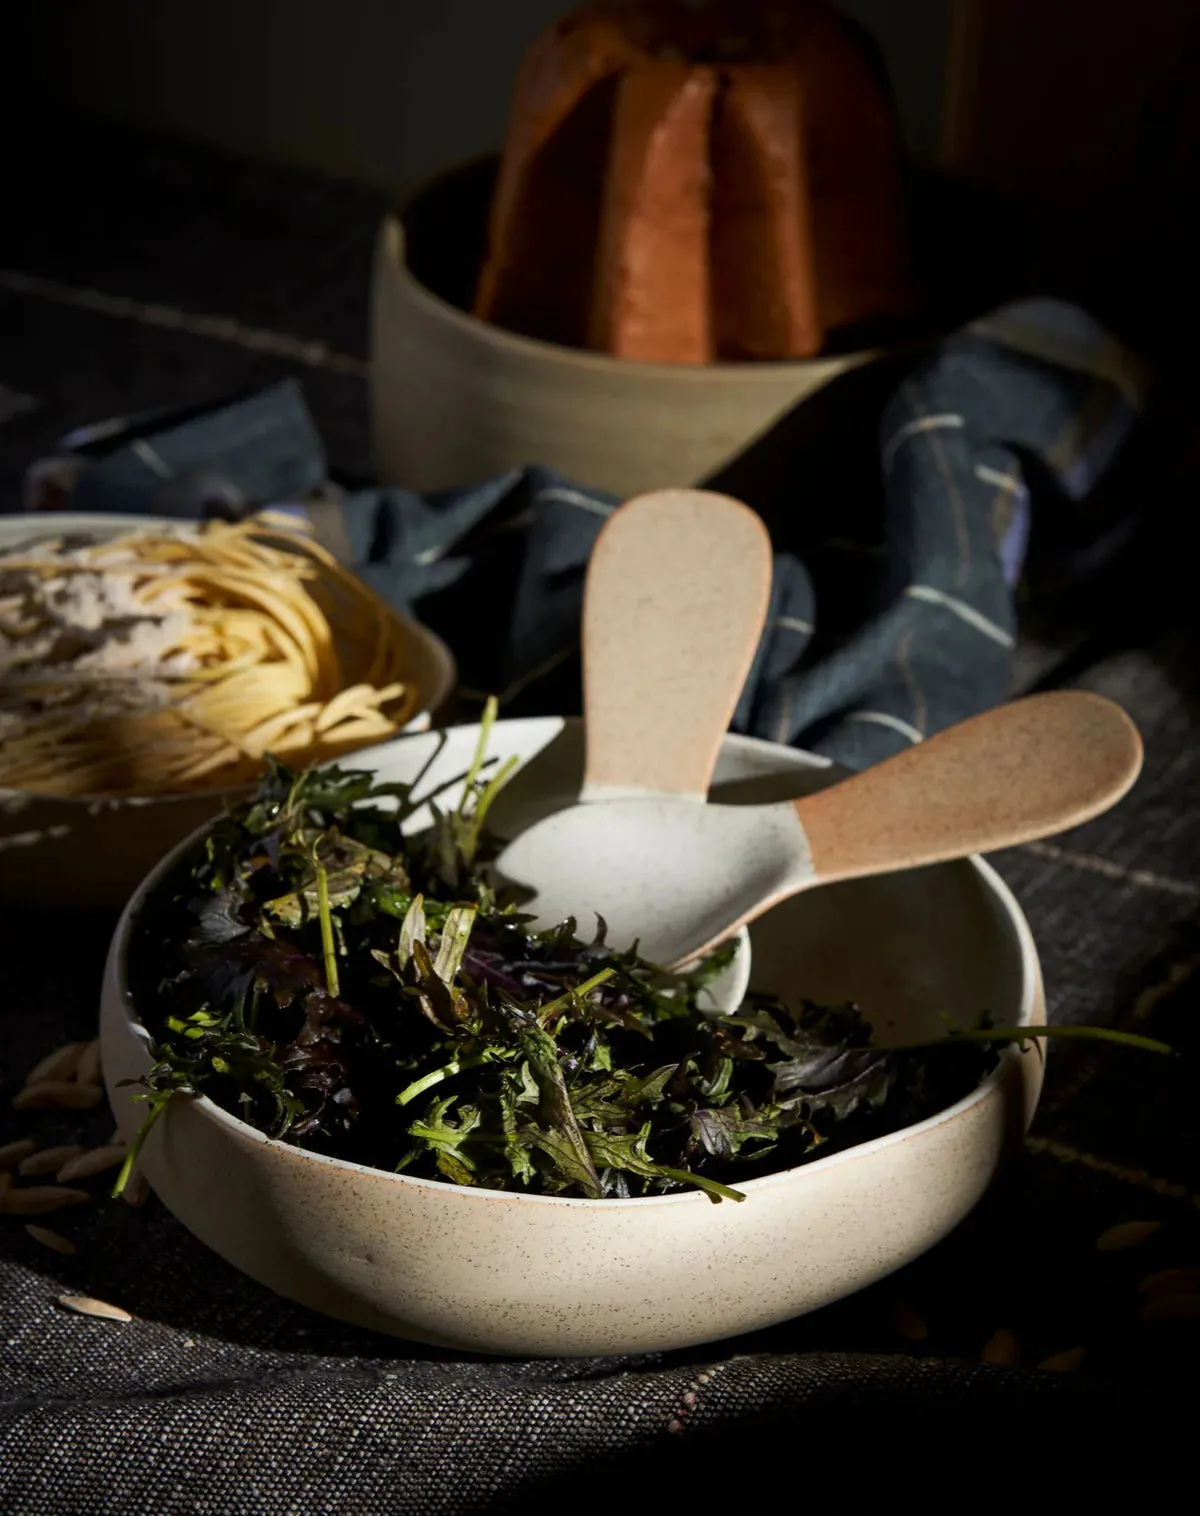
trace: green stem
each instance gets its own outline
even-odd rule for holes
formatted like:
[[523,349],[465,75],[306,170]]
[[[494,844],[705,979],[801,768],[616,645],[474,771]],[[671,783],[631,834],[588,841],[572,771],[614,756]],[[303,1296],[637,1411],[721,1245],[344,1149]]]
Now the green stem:
[[576,999],[581,1000],[593,990],[613,977],[615,973],[614,968],[606,968],[579,985],[572,988],[562,995],[540,1007],[536,1013],[539,1023],[544,1025],[555,1015],[563,1011]]
[[741,1203],[745,1198],[744,1193],[692,1172],[673,1169],[655,1164],[655,1172],[662,1176],[704,1191],[716,1202],[726,1198]]
[[329,900],[327,874],[322,864],[316,863],[316,878],[318,897],[318,912],[328,994],[336,999],[340,992],[333,927]]
[[1174,1050],[1169,1044],[1137,1034],[1106,1028],[1079,1026],[1047,1026],[1043,1025],[952,1030],[935,1040],[888,1046],[879,1050],[890,1052],[922,1051],[953,1041],[1021,1043],[1042,1038],[1109,1042],[1161,1055],[1174,1056]]
[[174,1091],[159,1092],[150,1100],[147,1112],[130,1146],[116,1178],[111,1194],[114,1199],[120,1198],[128,1184],[147,1136],[154,1125],[171,1100]]
[[[396,813],[397,821],[403,821],[424,806],[429,805],[439,799],[444,794],[460,785],[465,785],[471,770],[467,769],[440,782],[434,788],[426,792],[414,801],[410,799],[399,804]],[[494,757],[483,760],[479,767],[479,772],[493,768],[498,760]],[[429,765],[413,784],[414,790]]]
[[482,1066],[494,1060],[494,1056],[489,1050],[483,1053],[460,1059],[455,1059],[414,1081],[400,1092],[396,1097],[396,1104],[402,1106],[408,1104],[429,1089],[465,1070]]
[[505,760],[501,767],[478,795],[462,844],[463,857],[468,865],[473,862],[479,839],[487,813],[495,797],[517,765],[518,759],[514,755]]
[[461,817],[470,802],[475,784],[484,763],[488,741],[498,713],[498,702],[495,696],[489,696],[486,701],[480,722],[476,748],[466,778],[457,813]]

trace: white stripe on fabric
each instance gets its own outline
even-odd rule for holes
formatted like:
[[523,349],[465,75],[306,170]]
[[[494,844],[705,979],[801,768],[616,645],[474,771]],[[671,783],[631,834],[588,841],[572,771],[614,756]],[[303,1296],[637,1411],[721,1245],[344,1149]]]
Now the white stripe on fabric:
[[801,634],[810,635],[814,630],[813,624],[798,617],[786,616],[780,616],[775,619],[775,625]]
[[1200,897],[1200,883],[1163,876],[1146,870],[1131,869],[1098,855],[1077,852],[1046,842],[1034,842],[1025,845],[1025,850],[1046,860],[1093,872],[1103,877],[1124,883],[1131,887],[1159,891],[1192,899]]
[[882,456],[883,467],[885,471],[890,469],[896,453],[905,442],[920,434],[940,429],[961,429],[965,427],[965,418],[959,413],[945,413],[919,417],[904,424],[885,445]]
[[537,497],[539,501],[553,501],[575,506],[602,516],[610,516],[614,507],[596,500],[577,490],[561,486],[550,486],[538,491]]
[[118,320],[130,320],[139,324],[184,332],[332,372],[364,379],[370,374],[368,361],[331,349],[326,342],[244,325],[231,317],[197,314],[167,305],[143,302],[90,289],[79,288],[14,270],[0,269],[0,288],[16,294],[32,296]]
[[846,718],[848,722],[857,722],[881,725],[893,729],[906,737],[915,744],[923,741],[923,734],[913,726],[899,718],[888,713],[867,710],[852,713]]
[[974,469],[974,476],[982,482],[1018,497],[1023,496],[1027,491],[1022,481],[1010,473],[1004,473],[985,464],[977,464]]
[[944,607],[983,635],[1009,650],[1015,646],[1014,638],[1001,627],[963,601],[932,586],[911,583],[905,590],[905,595],[910,598]]
[[169,479],[173,477],[173,470],[151,445],[147,440],[139,438],[134,440],[131,445],[131,449],[155,474],[164,479]]

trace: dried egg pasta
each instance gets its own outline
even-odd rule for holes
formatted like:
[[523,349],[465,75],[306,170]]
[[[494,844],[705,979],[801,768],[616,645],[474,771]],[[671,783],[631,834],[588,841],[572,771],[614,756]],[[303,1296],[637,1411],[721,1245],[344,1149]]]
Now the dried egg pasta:
[[405,636],[402,625],[379,599],[290,520],[263,515],[235,524],[215,522],[187,532],[148,526],[99,542],[70,538],[36,541],[0,554],[0,788],[58,796],[160,795],[237,785],[254,779],[268,753],[297,766],[327,759],[391,735],[416,714],[416,691],[404,680]]

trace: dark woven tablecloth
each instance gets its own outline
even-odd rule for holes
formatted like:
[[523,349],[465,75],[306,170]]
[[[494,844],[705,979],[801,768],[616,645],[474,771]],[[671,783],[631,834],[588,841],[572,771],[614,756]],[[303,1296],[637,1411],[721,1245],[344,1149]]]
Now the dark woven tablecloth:
[[[140,1210],[99,1202],[61,1222],[79,1246],[72,1258],[44,1250],[10,1217],[0,1223],[0,1511],[32,1516],[189,1511],[286,1513],[651,1508],[670,1503],[836,1500],[852,1509],[895,1495],[953,1494],[963,1474],[1020,1500],[1046,1488],[1075,1499],[1113,1493],[1121,1476],[1137,1477],[1143,1496],[1191,1463],[1196,1319],[1149,1320],[1143,1280],[1162,1269],[1200,1265],[1197,1009],[1200,998],[1200,716],[1194,593],[1178,522],[1193,505],[1178,495],[1173,427],[1152,424],[1104,488],[1120,491],[1121,510],[1093,500],[1077,541],[1062,521],[1032,558],[1011,687],[1068,682],[1113,696],[1131,710],[1147,741],[1146,773],[1128,803],[1071,835],[997,858],[1038,938],[1054,1020],[1111,1022],[1166,1037],[1190,1055],[1174,1063],[1055,1049],[1043,1104],[1024,1153],[954,1236],[901,1274],[833,1308],[740,1341],[636,1359],[514,1363],[467,1359],[373,1337],[285,1304],[206,1252],[153,1200]],[[297,374],[336,470],[363,471],[365,276],[379,204],[373,196],[178,151],[119,143],[98,133],[90,152],[75,140],[70,201],[26,185],[0,273],[0,483],[14,503],[25,468],[72,428],[105,416],[209,399]],[[50,1046],[92,1034],[107,921],[0,920],[0,1144],[22,1134],[103,1141],[104,1119],[10,1111],[8,1091]],[[133,1313],[127,1324],[69,1316],[55,1304],[63,1292],[95,1294]],[[1109,1252],[1096,1240],[1122,1222],[1147,1222],[1136,1244]],[[1131,506],[1141,526],[1114,538]]]

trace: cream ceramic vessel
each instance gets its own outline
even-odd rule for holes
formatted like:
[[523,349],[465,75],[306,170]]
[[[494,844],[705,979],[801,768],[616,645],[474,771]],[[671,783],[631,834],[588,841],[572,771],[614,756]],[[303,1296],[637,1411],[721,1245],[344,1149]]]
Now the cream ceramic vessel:
[[[714,1204],[699,1192],[618,1202],[509,1195],[391,1174],[305,1153],[264,1137],[203,1099],[175,1102],[151,1134],[144,1151],[145,1175],[164,1202],[199,1239],[259,1282],[313,1308],[381,1332],[459,1349],[512,1355],[577,1355],[665,1350],[735,1335],[815,1309],[862,1288],[911,1261],[946,1235],[981,1198],[1009,1142],[1020,1137],[1032,1116],[1042,1079],[1043,1048],[1007,1051],[995,1073],[960,1103],[916,1126],[799,1168],[745,1183],[745,1202]],[[942,1013],[970,1021],[986,1008],[1003,1024],[1036,1024],[1045,1018],[1041,977],[1028,925],[1005,885],[984,862],[974,860],[835,885],[787,901],[752,927],[755,984],[787,995],[856,1000],[890,1038],[937,1034]],[[578,798],[584,747],[580,724],[548,718],[496,724],[490,751],[521,763],[493,810],[495,829],[507,837]],[[113,941],[103,987],[102,1044],[109,1097],[122,1132],[131,1136],[143,1112],[123,1083],[148,1069],[147,1040],[127,991],[126,956],[132,918],[170,859],[150,876],[126,909]],[[711,794],[717,801],[755,803],[794,796],[826,785],[834,772],[811,754],[731,736],[723,744]],[[465,727],[400,739],[363,753],[356,762],[388,780],[412,779],[434,754],[425,785],[464,771],[479,730]]]
[[635,361],[558,345],[508,332],[457,308],[422,284],[410,265],[402,219],[389,216],[379,229],[372,277],[370,395],[373,456],[380,481],[423,492],[458,488],[537,461],[584,485],[619,497],[710,477],[800,401],[877,356],[867,352],[796,361],[675,365]]

